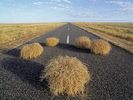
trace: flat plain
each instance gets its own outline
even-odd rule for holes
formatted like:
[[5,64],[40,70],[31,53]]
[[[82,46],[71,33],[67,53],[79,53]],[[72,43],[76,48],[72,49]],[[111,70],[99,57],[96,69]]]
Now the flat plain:
[[23,43],[24,42],[28,40],[36,37],[48,32],[49,31],[50,31],[64,24],[65,23],[46,23],[42,24],[0,24],[0,50],[2,51],[4,49],[12,48],[18,45]]
[[96,35],[102,38],[104,38],[104,39],[113,43],[116,45],[126,49],[128,51],[132,53],[133,53],[133,23],[124,23],[120,22],[122,23],[112,22],[113,23],[109,22],[98,22],[100,23],[96,22],[98,23],[94,22],[93,23],[81,22],[77,23],[79,22],[75,23],[74,24],[76,25],[86,30],[86,31],[91,32]]
[[[117,46],[111,43],[112,49],[110,53],[106,56],[96,55],[92,53],[91,53],[89,49],[84,49],[76,48],[74,45],[74,40],[80,36],[86,36],[90,38],[92,40],[99,39],[101,38],[97,36],[90,32],[88,32],[81,28],[70,23],[59,27],[56,29],[29,41],[18,47],[3,53],[4,54],[0,54],[0,99],[3,100],[132,100],[133,98],[133,73],[132,75],[133,69],[133,54],[129,52],[124,49]],[[91,80],[88,85],[87,83],[86,90],[86,94],[83,98],[79,96],[73,97],[67,95],[63,95],[55,96],[50,92],[48,83],[45,79],[43,82],[40,82],[39,76],[41,72],[42,69],[45,68],[46,64],[48,63],[50,59],[60,55],[64,56],[66,55],[74,57],[76,57],[82,61],[84,63],[85,63],[90,73],[91,79]],[[33,43],[36,42],[40,43],[44,50],[43,54],[37,58],[30,60],[24,60],[20,58],[20,52],[21,48],[26,44]],[[45,40],[50,37],[55,37],[59,39],[60,39],[60,44],[54,47],[50,47],[46,46],[44,40]],[[69,36],[69,43],[67,42],[68,38]]]

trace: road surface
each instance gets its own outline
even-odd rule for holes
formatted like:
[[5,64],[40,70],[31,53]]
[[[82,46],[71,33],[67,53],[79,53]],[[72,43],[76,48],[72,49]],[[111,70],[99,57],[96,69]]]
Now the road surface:
[[[88,36],[89,36],[91,40],[98,39],[98,37],[92,34],[87,32],[80,28],[71,24],[67,24],[53,31],[31,41],[29,43],[35,42],[39,42],[44,48],[44,53],[39,57],[35,59],[28,61],[23,60],[19,58],[19,52],[22,46],[21,46],[17,48],[0,55],[0,100],[83,100],[81,99],[88,100],[133,100],[133,55],[122,49],[116,46],[112,45],[112,50],[110,54],[106,56],[101,56],[92,54],[89,50],[83,50],[75,48],[73,45],[76,38],[83,35]],[[70,97],[66,95],[61,96],[57,97],[50,93],[47,81],[45,81],[41,83],[39,80],[39,75],[41,71],[46,65],[51,58],[58,56],[59,55],[67,55],[76,57],[86,64],[91,75],[91,80],[86,89],[86,96],[84,97]],[[44,42],[47,37],[52,37],[54,36],[60,39],[60,44],[56,47],[47,47]]]

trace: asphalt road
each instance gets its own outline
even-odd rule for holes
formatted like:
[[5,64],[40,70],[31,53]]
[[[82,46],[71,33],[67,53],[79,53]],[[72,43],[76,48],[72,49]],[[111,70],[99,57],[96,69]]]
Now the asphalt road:
[[[110,54],[106,56],[101,56],[92,54],[89,50],[84,50],[78,49],[73,46],[74,40],[76,38],[83,35],[88,36],[93,40],[99,38],[92,34],[87,32],[80,28],[71,24],[67,24],[45,35],[38,38],[34,39],[28,43],[37,42],[39,42],[44,48],[44,53],[39,57],[35,59],[27,61],[23,60],[19,58],[19,52],[22,46],[21,46],[17,48],[0,55],[0,100],[83,100],[133,100],[133,55],[122,49],[116,46],[112,45],[112,50]],[[57,97],[53,95],[49,92],[48,84],[47,81],[41,82],[39,81],[39,77],[41,70],[46,67],[45,66],[49,60],[50,59],[59,55],[67,55],[76,57],[82,61],[82,62],[86,63],[91,75],[91,80],[86,89],[86,96],[84,97],[70,97],[66,95],[64,95]],[[60,44],[56,47],[47,47],[44,42],[47,37],[52,37],[50,36],[54,36],[60,39]]]

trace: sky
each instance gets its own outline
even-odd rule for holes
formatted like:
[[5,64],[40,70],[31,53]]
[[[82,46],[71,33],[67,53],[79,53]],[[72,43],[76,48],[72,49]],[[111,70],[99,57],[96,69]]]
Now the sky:
[[33,23],[52,22],[133,22],[133,0],[0,0],[0,23]]

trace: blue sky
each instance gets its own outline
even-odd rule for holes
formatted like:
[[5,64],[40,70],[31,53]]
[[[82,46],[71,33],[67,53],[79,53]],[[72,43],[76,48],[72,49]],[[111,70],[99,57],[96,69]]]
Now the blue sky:
[[116,22],[133,22],[133,0],[0,0],[0,23],[25,23],[44,22],[78,22],[82,21],[91,22],[112,22],[110,21]]

